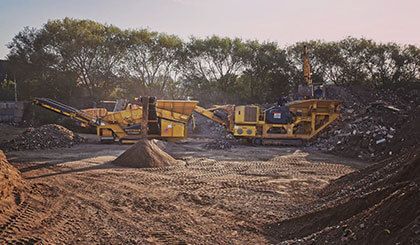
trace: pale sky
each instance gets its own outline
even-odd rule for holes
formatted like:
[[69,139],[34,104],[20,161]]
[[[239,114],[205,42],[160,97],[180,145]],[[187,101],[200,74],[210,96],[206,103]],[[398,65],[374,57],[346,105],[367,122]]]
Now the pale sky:
[[5,45],[12,40],[13,36],[26,26],[39,27],[50,19],[69,17],[93,20],[104,23],[112,24],[122,28],[149,28],[150,30],[175,34],[185,39],[191,36],[203,37],[215,34],[220,36],[239,37],[246,39],[257,39],[263,41],[276,41],[282,46],[305,40],[318,39],[329,41],[342,39],[348,36],[369,38],[383,42],[395,42],[403,44],[415,44],[420,45],[420,0],[240,0],[66,0],[0,0],[0,59],[5,57],[8,51]]

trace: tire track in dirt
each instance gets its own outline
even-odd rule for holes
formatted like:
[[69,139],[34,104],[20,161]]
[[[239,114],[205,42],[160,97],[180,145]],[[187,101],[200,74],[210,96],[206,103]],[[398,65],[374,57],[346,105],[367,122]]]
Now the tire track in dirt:
[[[306,159],[304,154],[293,154],[286,157],[274,158],[268,161],[252,160],[219,160],[193,156],[185,158],[185,165],[148,169],[124,168],[108,164],[110,157],[103,157],[108,161],[103,163],[96,158],[92,161],[88,158],[78,161],[65,162],[52,168],[29,171],[25,173],[31,183],[45,198],[37,203],[38,219],[27,231],[37,231],[33,237],[47,243],[55,244],[74,242],[99,243],[152,244],[225,244],[235,240],[236,245],[249,242],[264,243],[265,239],[261,228],[264,224],[290,216],[290,207],[313,199],[313,190],[320,188],[330,180],[351,171],[351,168],[321,161],[311,161]],[[33,241],[26,231],[21,234],[11,233],[7,241]],[[15,221],[22,226],[30,217]]]
[[[49,230],[48,242],[53,243],[65,243],[73,238],[77,238],[81,241],[90,241],[93,243],[98,242],[97,237],[104,243],[107,243],[107,238],[111,232],[105,221],[100,218],[111,213],[106,204],[92,194],[94,190],[90,193],[86,191],[89,185],[84,183],[89,183],[89,181],[85,181],[75,178],[65,179],[65,185],[61,181],[60,191],[60,195],[50,207],[45,219],[42,220],[43,228]],[[51,178],[50,183],[52,185],[58,184],[56,178]],[[93,209],[94,213],[91,215],[88,211]],[[81,189],[75,189],[76,186]],[[122,220],[122,217],[117,218]],[[97,216],[101,213],[100,217]]]
[[[24,201],[18,205],[17,209],[12,213],[10,215],[8,219],[7,218],[4,224],[0,224],[0,243],[13,244],[35,244],[43,240],[35,236],[30,235],[32,229],[37,222],[38,218],[37,212],[28,202]],[[30,236],[23,236],[23,234],[27,234]]]

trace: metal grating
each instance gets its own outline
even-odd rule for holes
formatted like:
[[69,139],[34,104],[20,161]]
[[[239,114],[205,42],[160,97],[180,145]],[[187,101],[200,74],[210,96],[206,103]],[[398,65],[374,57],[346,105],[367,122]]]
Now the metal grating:
[[247,122],[257,122],[257,107],[251,106],[246,106],[245,109],[244,121]]

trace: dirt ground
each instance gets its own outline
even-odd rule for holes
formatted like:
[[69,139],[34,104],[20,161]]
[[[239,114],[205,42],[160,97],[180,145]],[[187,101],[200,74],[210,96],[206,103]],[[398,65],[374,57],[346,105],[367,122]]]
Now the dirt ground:
[[316,191],[327,185],[330,181],[362,167],[359,162],[297,148],[275,147],[256,147],[245,145],[236,145],[229,151],[204,149],[205,139],[192,139],[175,143],[164,143],[163,147],[177,159],[184,161],[181,165],[160,168],[146,169],[125,168],[109,163],[130,146],[124,145],[103,145],[94,143],[94,139],[86,143],[69,148],[33,151],[8,152],[7,156],[10,162],[20,170],[29,187],[24,200],[17,209],[5,214],[8,218],[5,223],[0,223],[0,244],[11,242],[59,244],[163,244],[244,244],[248,243],[259,244],[278,242],[277,238],[265,229],[266,225],[293,217],[296,208],[314,200]]

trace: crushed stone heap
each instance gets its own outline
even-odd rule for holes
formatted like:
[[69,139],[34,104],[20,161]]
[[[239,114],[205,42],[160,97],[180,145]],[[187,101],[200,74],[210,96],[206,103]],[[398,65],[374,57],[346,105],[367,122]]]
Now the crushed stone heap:
[[162,167],[175,165],[179,162],[164,151],[157,145],[155,140],[141,140],[135,144],[128,149],[117,158],[113,162],[114,164],[127,167],[141,168]]
[[228,150],[232,148],[232,144],[228,141],[223,139],[215,139],[210,142],[206,143],[204,147],[207,149],[214,150]]
[[334,99],[338,99],[343,101],[343,105],[342,114],[340,120],[336,122],[311,143],[322,151],[342,156],[351,157],[369,161],[377,161],[399,155],[411,150],[412,146],[420,145],[420,141],[418,135],[420,131],[420,94],[419,90],[412,90],[413,93],[401,91],[394,91],[394,92],[355,87],[343,88],[336,87],[332,94]]
[[207,118],[197,113],[194,113],[195,126],[194,131],[191,126],[190,128],[189,135],[195,137],[201,137],[217,139],[227,139],[231,140],[234,139],[233,135],[230,133],[228,131],[225,127]]
[[13,139],[3,144],[2,148],[6,150],[13,151],[28,150],[45,149],[66,147],[70,147],[77,144],[81,143],[85,141],[85,139],[77,134],[66,128],[62,126],[54,124],[48,124],[37,128],[29,128],[24,132],[20,135]]

